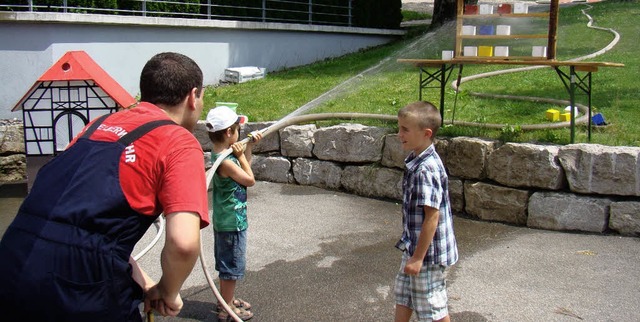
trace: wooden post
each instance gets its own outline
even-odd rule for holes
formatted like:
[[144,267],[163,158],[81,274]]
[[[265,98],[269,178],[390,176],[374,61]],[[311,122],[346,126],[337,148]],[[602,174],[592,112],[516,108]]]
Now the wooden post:
[[461,40],[462,30],[463,20],[461,17],[464,13],[464,0],[457,0],[457,4],[456,27],[456,38],[455,45],[454,58],[457,57],[462,57],[462,38]]
[[556,60],[556,48],[557,36],[558,18],[559,4],[559,0],[551,0],[549,11],[549,29],[547,51],[547,59]]

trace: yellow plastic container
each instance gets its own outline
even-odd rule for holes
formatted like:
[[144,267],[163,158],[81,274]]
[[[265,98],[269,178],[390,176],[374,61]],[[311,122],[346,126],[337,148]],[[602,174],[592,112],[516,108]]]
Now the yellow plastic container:
[[478,46],[478,56],[485,57],[492,57],[493,55],[493,47],[491,46]]
[[215,102],[215,105],[216,107],[221,106],[226,106],[228,107],[235,112],[237,108],[238,104],[237,103],[229,102]]
[[572,120],[571,119],[571,113],[563,113],[559,115],[559,117],[560,121],[564,122]]
[[560,114],[558,110],[552,109],[548,109],[546,112],[546,116],[547,120],[554,122],[559,120],[559,116]]

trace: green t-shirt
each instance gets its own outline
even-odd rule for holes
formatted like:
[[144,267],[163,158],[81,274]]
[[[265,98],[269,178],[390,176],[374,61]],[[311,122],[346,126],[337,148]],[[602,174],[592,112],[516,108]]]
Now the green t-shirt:
[[[213,208],[213,215],[212,222],[215,231],[222,232],[242,231],[247,229],[248,225],[246,211],[247,191],[246,187],[239,184],[229,177],[224,178],[219,176],[217,172],[213,177],[213,190],[212,194]],[[239,161],[232,153],[224,159],[229,159],[239,166]],[[212,153],[212,159],[216,160],[220,154]]]

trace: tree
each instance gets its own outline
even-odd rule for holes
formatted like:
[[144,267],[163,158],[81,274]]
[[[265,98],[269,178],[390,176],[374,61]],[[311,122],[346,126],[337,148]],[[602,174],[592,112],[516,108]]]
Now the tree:
[[[434,5],[432,21],[429,29],[434,29],[440,26],[449,21],[452,21],[456,19],[457,11],[457,0],[435,0]],[[464,4],[477,4],[478,0],[464,0]]]

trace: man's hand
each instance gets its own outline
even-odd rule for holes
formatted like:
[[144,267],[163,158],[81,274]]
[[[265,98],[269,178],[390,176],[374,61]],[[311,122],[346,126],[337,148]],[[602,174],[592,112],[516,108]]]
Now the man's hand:
[[174,297],[166,297],[156,284],[152,287],[149,290],[145,295],[144,307],[144,311],[148,312],[153,309],[163,316],[177,316],[181,310],[183,306],[183,302],[180,295],[178,294]]

